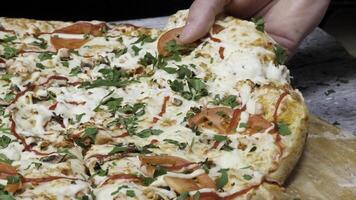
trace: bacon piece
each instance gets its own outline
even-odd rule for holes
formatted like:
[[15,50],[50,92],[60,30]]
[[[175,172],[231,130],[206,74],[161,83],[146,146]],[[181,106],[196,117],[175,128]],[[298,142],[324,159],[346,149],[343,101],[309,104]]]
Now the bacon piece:
[[245,110],[247,108],[244,106],[240,109],[235,109],[228,128],[227,131],[227,133],[231,133],[236,129],[238,124],[240,120],[240,118],[241,112]]
[[73,49],[77,49],[84,45],[84,44],[88,42],[88,40],[82,39],[71,39],[67,38],[51,37],[50,39],[51,43],[57,51],[58,50],[62,48]]
[[40,84],[39,85],[39,86],[43,86],[47,84],[52,80],[61,80],[68,81],[70,80],[66,77],[57,75],[52,75],[54,76],[51,76],[44,82]]
[[[159,111],[158,116],[162,117],[163,115],[166,111],[167,104],[170,98],[170,96],[165,96],[163,100],[163,102],[160,112]],[[160,118],[154,117],[153,116],[152,123],[157,123],[159,119]]]
[[272,123],[267,120],[261,115],[250,115],[249,119],[248,120],[248,128],[247,132],[251,134],[263,131],[267,129],[272,126]]
[[210,36],[209,36],[212,41],[220,43],[222,41],[220,39]]
[[29,91],[33,91],[34,90],[36,86],[34,85],[29,85],[26,89],[16,94],[15,98],[13,100],[10,104],[10,105],[15,103],[18,99]]
[[212,32],[213,34],[217,34],[221,32],[221,31],[225,29],[226,28],[218,24],[214,24],[212,27]]
[[22,182],[20,181],[21,182],[11,184],[7,184],[4,189],[4,190],[8,192],[13,193],[21,189],[22,187]]
[[102,32],[108,28],[106,24],[104,23],[94,24],[87,22],[78,22],[63,28],[55,30],[53,33],[57,33],[76,34],[90,34],[94,36],[102,36],[104,32]]
[[215,189],[216,187],[214,182],[208,175],[204,173],[204,174],[197,176],[195,180],[193,179],[186,179],[182,178],[165,176],[164,179],[167,184],[174,190],[179,193],[187,192],[192,191],[198,190],[204,188],[210,188]]
[[139,156],[140,162],[141,160],[141,165],[150,166],[154,166],[158,165],[170,171],[174,171],[182,169],[182,168],[190,166],[196,164],[196,163],[188,161],[182,158],[175,156],[163,155],[159,155],[157,156]]
[[10,165],[11,164],[4,163],[0,163],[0,179],[3,179],[7,177],[8,176],[12,176],[17,174],[17,172],[16,168]]
[[55,103],[49,106],[48,109],[51,110],[55,110],[58,104],[58,102],[55,102]]
[[219,47],[219,55],[221,59],[224,59],[224,52],[225,48],[223,47]]
[[129,174],[113,174],[115,175],[110,175],[102,184],[102,185],[106,185],[107,184],[112,180],[122,179],[131,180],[135,182],[139,182],[140,180],[140,178],[135,175]]
[[205,125],[206,127],[210,127],[216,129],[220,133],[222,134],[227,133],[228,128],[230,123],[230,120],[233,114],[233,109],[225,107],[217,107],[213,108],[207,108],[203,109],[200,113],[198,113],[194,116],[188,119],[188,122],[191,127],[195,127],[201,124]]

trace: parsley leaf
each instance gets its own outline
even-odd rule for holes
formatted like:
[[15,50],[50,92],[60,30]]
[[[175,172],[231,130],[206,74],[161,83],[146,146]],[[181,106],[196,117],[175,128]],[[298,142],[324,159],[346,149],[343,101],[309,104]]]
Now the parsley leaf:
[[99,70],[103,77],[95,80],[91,82],[83,82],[81,86],[87,89],[91,89],[91,88],[107,86],[107,87],[111,86],[120,88],[134,82],[137,82],[137,80],[130,78],[129,74],[125,71],[120,69],[115,68],[109,69],[110,68],[105,68]]
[[158,129],[147,128],[149,129],[145,129],[136,134],[138,137],[142,138],[146,138],[152,135],[161,135],[159,134],[163,133],[163,131]]
[[240,104],[237,101],[237,96],[235,95],[230,95],[223,97],[225,98],[220,98],[220,95],[217,94],[211,102],[212,103],[215,105],[219,105],[230,106],[228,107],[234,108],[238,106]]
[[135,45],[134,45],[130,48],[134,51],[134,55],[136,56],[140,53],[138,52],[143,48],[140,48]]
[[127,53],[127,48],[122,48],[124,49],[117,49],[113,50],[113,54],[114,53],[116,58],[117,58],[126,53]]
[[193,200],[200,200],[200,197],[201,195],[199,191],[197,191],[193,196]]
[[228,139],[228,137],[226,136],[218,135],[214,135],[213,138],[214,140],[220,142],[227,141]]
[[245,180],[250,180],[254,177],[253,176],[246,174],[244,174],[243,177]]
[[187,192],[182,192],[177,198],[177,200],[185,200],[189,197],[189,193]]
[[158,165],[156,165],[155,170],[153,176],[155,178],[156,178],[163,175],[167,173],[167,170],[164,168]]
[[262,18],[257,18],[259,19],[253,18],[251,19],[253,23],[255,23],[256,30],[263,32],[264,32],[264,19]]
[[4,163],[11,164],[13,161],[8,158],[5,154],[1,153],[0,154],[0,163]]
[[127,196],[131,197],[135,197],[136,196],[134,191],[132,190],[127,190],[126,193]]
[[157,38],[152,38],[151,36],[143,34],[144,35],[140,35],[138,39],[134,42],[131,44],[135,44],[140,43],[141,45],[141,46],[145,43],[150,43],[155,41],[156,39]]
[[274,53],[275,53],[276,59],[277,64],[281,64],[281,65],[285,63],[287,59],[287,51],[286,53],[285,49],[278,45],[275,45],[273,49]]
[[9,136],[3,135],[0,137],[0,148],[2,149],[7,147],[11,142],[11,138],[7,137]]
[[12,58],[16,56],[18,52],[17,53],[17,49],[14,48],[6,45],[5,47],[4,45],[4,54],[1,56],[4,57],[5,59],[9,59]]
[[32,45],[37,46],[42,49],[46,49],[47,47],[47,41],[46,43],[45,39],[41,38],[35,38],[40,41],[35,41],[31,43]]
[[128,188],[128,186],[126,185],[121,185],[123,186],[119,186],[116,191],[112,192],[111,195],[111,196],[115,195],[120,192],[120,190],[124,188]]
[[82,72],[81,69],[81,67],[79,66],[76,67],[71,69],[70,73],[68,73],[72,76],[76,76],[80,73]]
[[14,36],[5,35],[5,37],[1,39],[0,40],[1,41],[5,43],[10,43],[17,39],[17,38],[18,37]]
[[43,52],[39,54],[38,58],[40,61],[49,60],[47,59],[52,59],[53,55],[53,53],[47,52]]
[[181,142],[181,143],[175,140],[169,139],[164,139],[163,141],[167,142],[168,143],[176,145],[180,150],[184,150],[188,144],[189,143]]
[[19,175],[14,175],[12,176],[7,176],[7,184],[14,184],[19,183],[21,179]]
[[291,132],[287,124],[283,122],[281,122],[277,124],[278,128],[278,131],[280,135],[285,136],[286,136],[291,134]]
[[223,188],[228,182],[228,172],[227,174],[228,169],[221,169],[218,171],[222,174],[221,175],[216,181],[216,186],[218,190],[219,188],[219,190]]

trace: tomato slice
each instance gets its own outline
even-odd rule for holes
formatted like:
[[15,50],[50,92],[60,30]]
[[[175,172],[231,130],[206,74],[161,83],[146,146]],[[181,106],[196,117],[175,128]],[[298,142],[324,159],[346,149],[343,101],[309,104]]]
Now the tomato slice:
[[249,117],[248,124],[248,132],[253,134],[254,133],[260,132],[265,130],[272,126],[272,123],[267,120],[261,115],[252,115]]
[[178,43],[179,36],[181,33],[183,29],[183,27],[178,27],[180,28],[175,28],[170,30],[166,32],[162,35],[160,37],[157,44],[157,48],[159,55],[164,56],[164,57],[169,56],[169,52],[167,52],[165,48],[167,43],[168,42],[173,40],[177,42]]
[[71,39],[67,38],[51,37],[50,41],[56,50],[63,48],[71,49],[75,49],[79,48],[84,45],[84,44],[88,42],[88,40],[80,39]]
[[87,22],[79,22],[75,23],[66,27],[64,27],[60,29],[55,30],[54,33],[58,33],[77,34],[90,34],[94,36],[102,36],[104,32],[107,28],[107,25],[104,23],[94,24]]

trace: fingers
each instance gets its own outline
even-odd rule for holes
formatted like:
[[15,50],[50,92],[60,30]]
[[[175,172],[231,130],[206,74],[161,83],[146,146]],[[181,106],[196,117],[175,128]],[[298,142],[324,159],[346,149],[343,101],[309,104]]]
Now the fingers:
[[192,4],[190,8],[187,22],[180,36],[179,42],[184,44],[191,43],[204,36],[209,30],[213,24],[215,20],[216,15],[222,12],[224,8],[224,6],[228,4],[231,0],[195,0],[193,4]]
[[227,5],[226,10],[228,13],[229,14],[239,18],[248,19],[252,17],[262,9],[274,0],[232,0],[228,6]]
[[279,44],[287,49],[290,56],[295,51],[299,44],[304,38],[307,35],[319,24],[326,11],[329,4],[330,0],[301,0],[297,1],[293,0],[280,0],[276,3],[271,5],[270,7],[263,10],[258,15],[264,15],[265,25],[265,29]]

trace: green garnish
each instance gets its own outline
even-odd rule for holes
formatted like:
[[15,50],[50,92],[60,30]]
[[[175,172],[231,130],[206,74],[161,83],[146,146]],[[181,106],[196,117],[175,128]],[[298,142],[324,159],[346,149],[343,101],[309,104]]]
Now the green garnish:
[[230,95],[223,97],[225,98],[220,98],[220,95],[216,94],[213,100],[214,101],[211,101],[212,104],[217,105],[221,105],[228,106],[232,108],[234,108],[238,106],[240,104],[237,101],[237,96],[235,95]]
[[11,142],[11,138],[7,137],[9,136],[3,135],[0,137],[0,148],[2,149],[7,147]]
[[156,178],[163,175],[167,173],[167,170],[164,168],[158,165],[156,165],[155,170],[153,176],[155,178]]
[[254,177],[253,176],[246,174],[244,174],[243,177],[245,180],[250,180]]
[[137,133],[136,135],[141,138],[146,138],[152,135],[161,135],[159,134],[163,133],[163,131],[158,129],[147,128],[149,129],[145,129]]
[[222,189],[228,182],[228,172],[227,174],[228,169],[221,169],[218,171],[222,174],[221,175],[216,181],[216,186],[218,190]]
[[189,193],[187,192],[182,192],[177,198],[177,200],[185,200],[189,197]]
[[143,48],[140,48],[135,45],[134,45],[130,48],[134,51],[134,55],[136,56],[140,53],[138,52]]
[[167,142],[168,143],[176,145],[180,150],[184,150],[188,144],[188,143],[183,142],[179,142],[175,140],[169,139],[164,139],[163,141]]
[[273,49],[274,53],[275,53],[276,59],[277,64],[280,64],[281,65],[285,63],[287,59],[287,53],[285,49],[278,45],[275,45]]
[[263,32],[264,32],[264,20],[263,18],[259,18],[255,19],[257,18],[253,18],[251,19],[253,23],[255,23],[256,30]]
[[283,122],[281,122],[277,124],[278,128],[278,131],[280,135],[285,136],[286,136],[291,134],[291,132],[287,124]]
[[17,49],[14,48],[6,45],[4,45],[4,54],[1,56],[5,58],[5,59],[9,59],[12,58],[16,56],[18,52],[17,53]]
[[140,43],[141,47],[144,43],[150,43],[155,41],[156,39],[157,38],[152,38],[151,36],[143,34],[144,35],[140,35],[138,39],[134,42],[131,44],[135,44]]
[[120,190],[124,188],[128,188],[128,186],[126,185],[121,185],[123,186],[119,186],[116,191],[112,192],[111,194],[112,196],[115,195],[120,192]]
[[134,191],[132,190],[127,190],[126,193],[127,196],[131,197],[135,197],[136,196]]
[[38,58],[40,61],[49,60],[47,59],[52,59],[53,55],[53,53],[45,52],[43,52],[39,54]]

